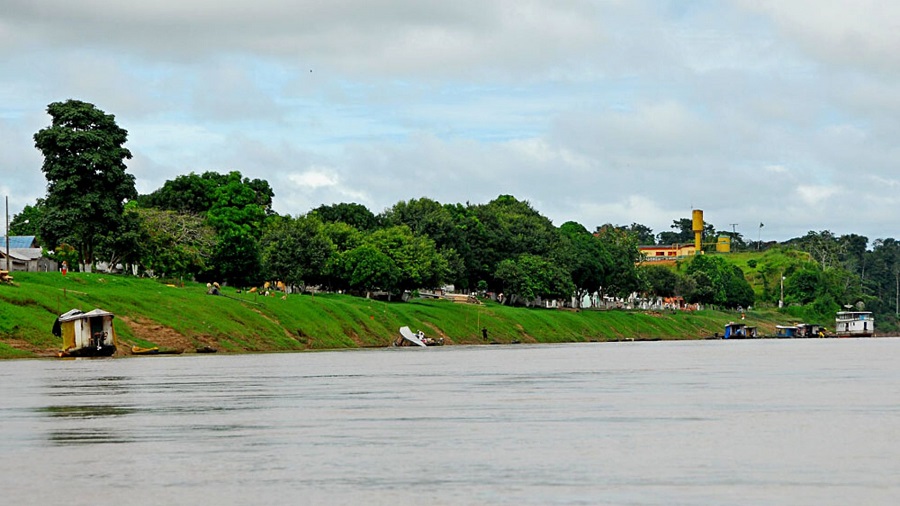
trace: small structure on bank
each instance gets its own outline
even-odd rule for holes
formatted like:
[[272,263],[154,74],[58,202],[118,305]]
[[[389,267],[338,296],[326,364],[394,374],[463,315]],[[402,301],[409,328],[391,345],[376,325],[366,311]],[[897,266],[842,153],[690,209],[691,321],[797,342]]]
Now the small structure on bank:
[[731,322],[725,326],[724,339],[739,339],[758,338],[758,333],[757,328],[745,325],[746,324]]
[[112,322],[114,314],[97,308],[87,313],[77,309],[73,309],[57,317],[52,330],[55,336],[63,338],[62,348],[59,353],[59,357],[81,357],[112,356],[117,350],[117,339]]

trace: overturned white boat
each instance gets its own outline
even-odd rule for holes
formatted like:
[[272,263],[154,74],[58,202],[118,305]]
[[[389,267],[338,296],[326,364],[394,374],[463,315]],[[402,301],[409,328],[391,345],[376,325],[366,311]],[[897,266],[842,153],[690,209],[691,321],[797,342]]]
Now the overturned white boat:
[[420,331],[414,334],[408,326],[404,326],[399,329],[400,335],[393,343],[394,346],[411,346],[413,345],[422,347],[443,345],[443,338],[436,339],[428,338]]

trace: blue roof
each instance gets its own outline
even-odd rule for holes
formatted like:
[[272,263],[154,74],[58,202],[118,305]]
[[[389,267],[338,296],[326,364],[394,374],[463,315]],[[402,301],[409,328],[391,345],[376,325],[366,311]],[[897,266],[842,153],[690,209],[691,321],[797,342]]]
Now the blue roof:
[[[32,248],[35,243],[35,236],[9,236],[9,249],[21,249]],[[0,236],[0,247],[5,248],[6,246],[6,236]]]

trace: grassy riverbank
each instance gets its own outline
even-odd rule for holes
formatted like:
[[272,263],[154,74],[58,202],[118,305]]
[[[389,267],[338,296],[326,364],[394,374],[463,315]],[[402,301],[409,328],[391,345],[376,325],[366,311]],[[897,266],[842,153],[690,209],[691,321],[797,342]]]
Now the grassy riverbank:
[[[565,311],[508,307],[489,302],[482,305],[458,304],[442,300],[419,300],[390,303],[337,294],[299,295],[269,298],[225,288],[223,297],[205,295],[206,286],[189,282],[181,286],[165,285],[153,280],[103,274],[16,273],[14,285],[0,285],[0,358],[52,356],[61,343],[50,331],[56,316],[71,309],[90,310],[97,307],[116,313],[115,326],[123,355],[133,345],[184,349],[189,351],[202,346],[212,346],[224,352],[268,352],[388,346],[403,325],[422,330],[430,337],[444,337],[446,344],[484,344],[481,329],[487,327],[491,343],[541,343],[661,339],[695,339],[721,333],[725,323],[736,318],[736,314],[713,311],[684,312],[596,311]],[[745,323],[759,326],[762,332],[771,332],[779,317],[774,313],[750,313]]]

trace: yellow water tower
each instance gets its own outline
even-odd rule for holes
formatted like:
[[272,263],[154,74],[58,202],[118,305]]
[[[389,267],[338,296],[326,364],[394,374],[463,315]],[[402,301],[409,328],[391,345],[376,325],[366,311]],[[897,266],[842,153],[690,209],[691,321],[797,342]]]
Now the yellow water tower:
[[716,247],[716,251],[720,253],[730,253],[731,247],[731,237],[723,235],[718,237]]
[[703,216],[703,210],[695,209],[692,213],[692,230],[694,234],[695,248],[695,254],[700,254],[702,250],[702,237],[704,225]]

